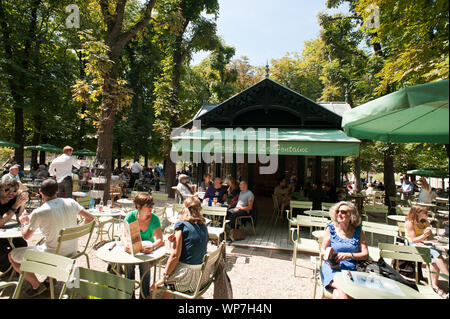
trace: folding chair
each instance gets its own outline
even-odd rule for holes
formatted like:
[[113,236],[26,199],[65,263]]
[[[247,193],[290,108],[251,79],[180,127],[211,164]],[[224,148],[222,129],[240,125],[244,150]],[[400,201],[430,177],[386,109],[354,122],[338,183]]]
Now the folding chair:
[[[390,225],[378,223],[363,221],[362,224],[362,230],[366,233],[371,233],[371,238],[370,245],[368,245],[369,257],[372,261],[378,261],[380,256],[378,246],[374,246],[374,234],[388,236],[393,238],[393,243],[397,245],[397,240],[399,233],[399,227],[394,225]],[[389,264],[392,260],[384,260]]]
[[84,225],[61,229],[57,238],[58,244],[56,251],[56,255],[60,253],[61,247],[64,242],[69,241],[80,238],[88,234],[87,240],[82,249],[70,255],[66,256],[72,259],[76,259],[79,257],[85,255],[87,263],[87,267],[90,268],[89,257],[86,251],[93,233],[95,222],[91,221],[90,223]]
[[75,270],[75,277],[70,286],[71,295],[71,299],[75,299],[75,295],[90,296],[102,299],[131,299],[134,292],[135,281],[106,272],[102,272],[90,269],[80,267]]
[[290,209],[286,210],[287,214],[288,224],[288,239],[292,238],[291,237],[291,233],[296,227],[296,220],[293,216],[293,210],[296,209],[301,209],[312,210],[312,201],[297,201],[291,200],[290,203]]
[[[76,260],[55,254],[31,250],[27,250],[24,256],[24,260],[20,267],[21,273],[15,290],[12,298],[17,299],[19,298],[26,271],[27,272],[33,273],[55,279],[64,283],[59,296],[60,300],[66,291],[67,287],[67,283],[73,271]],[[50,291],[51,297],[53,300],[55,296],[54,289],[53,280],[50,280]]]
[[201,274],[198,280],[195,284],[194,282],[195,291],[181,292],[162,287],[160,289],[174,295],[189,299],[196,299],[203,295],[214,281],[217,275],[218,266],[221,261],[221,257],[225,248],[224,242],[221,242],[217,249],[212,252],[206,254],[203,258],[203,262],[201,268]]
[[224,237],[224,241],[226,241],[226,232],[225,232],[227,209],[226,207],[214,207],[203,207],[201,212],[203,216],[211,218],[211,223],[207,226],[209,238],[213,239],[217,239],[218,242],[220,242],[220,238],[223,233]]

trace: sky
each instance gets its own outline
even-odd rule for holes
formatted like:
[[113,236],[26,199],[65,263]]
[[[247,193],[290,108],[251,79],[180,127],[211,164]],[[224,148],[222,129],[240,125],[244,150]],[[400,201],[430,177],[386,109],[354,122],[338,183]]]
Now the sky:
[[[234,58],[238,58],[242,56],[247,56],[251,65],[264,65],[272,59],[278,59],[284,56],[289,52],[301,52],[305,41],[317,38],[321,32],[317,17],[319,12],[325,11],[330,14],[347,10],[343,4],[339,10],[328,10],[325,5],[326,0],[219,0],[220,8],[217,23],[217,32],[227,45],[235,47],[236,51]],[[205,52],[199,52],[193,56],[191,64],[196,65],[209,54]]]

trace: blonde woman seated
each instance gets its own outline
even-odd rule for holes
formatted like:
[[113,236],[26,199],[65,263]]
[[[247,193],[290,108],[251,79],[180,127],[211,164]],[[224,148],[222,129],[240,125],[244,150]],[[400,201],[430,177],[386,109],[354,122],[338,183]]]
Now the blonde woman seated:
[[409,242],[409,245],[415,246],[426,247],[430,248],[430,252],[432,256],[430,267],[431,272],[431,285],[433,289],[439,296],[444,297],[447,295],[438,287],[439,273],[445,274],[447,277],[449,274],[448,266],[440,252],[431,246],[423,245],[423,241],[432,239],[433,235],[431,231],[431,227],[428,221],[428,214],[427,207],[417,205],[413,205],[406,219],[405,227],[406,229],[406,236]]
[[322,257],[329,246],[337,253],[336,261],[337,265],[332,265],[329,261],[325,260],[322,265],[322,270],[321,274],[323,285],[327,290],[332,291],[334,299],[348,299],[351,297],[334,285],[333,279],[336,274],[342,270],[356,271],[357,260],[366,260],[368,257],[368,250],[364,233],[361,226],[361,217],[357,212],[355,206],[350,202],[342,201],[330,208],[330,216],[333,222],[328,225],[324,235],[321,250]]
[[[172,242],[172,250],[166,265],[163,278],[156,282],[152,288],[156,291],[163,285],[172,290],[176,290],[180,292],[187,292],[195,290],[195,286],[198,281],[201,274],[201,265],[203,261],[203,257],[207,253],[208,233],[204,218],[201,213],[201,202],[197,196],[187,198],[184,202],[184,206],[179,215],[180,219],[175,225],[175,233],[168,237],[169,241]],[[169,293],[165,292],[163,295],[164,300],[169,297]]]

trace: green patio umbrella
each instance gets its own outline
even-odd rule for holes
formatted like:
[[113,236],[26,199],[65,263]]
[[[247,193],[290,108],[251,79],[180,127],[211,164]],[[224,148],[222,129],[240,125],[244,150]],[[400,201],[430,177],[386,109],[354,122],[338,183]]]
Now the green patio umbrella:
[[73,155],[86,156],[96,156],[96,152],[91,151],[91,150],[86,149],[83,149],[79,150],[75,151],[74,150]]
[[38,145],[26,146],[25,145],[24,150],[30,150],[43,151],[55,153],[62,153],[62,149],[50,144],[40,144]]
[[9,147],[18,148],[21,146],[18,144],[10,142],[0,139],[0,147]]
[[449,172],[440,169],[432,168],[417,168],[419,169],[409,170],[407,172],[408,175],[417,175],[425,177],[445,178],[449,178]]
[[411,86],[381,97],[345,112],[342,119],[342,127],[348,136],[364,139],[376,140],[386,142],[424,142],[449,144],[449,79],[426,84]]

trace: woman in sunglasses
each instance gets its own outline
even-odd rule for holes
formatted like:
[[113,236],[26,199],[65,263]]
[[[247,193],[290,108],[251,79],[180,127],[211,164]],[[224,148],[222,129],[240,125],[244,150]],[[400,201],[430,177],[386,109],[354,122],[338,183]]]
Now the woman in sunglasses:
[[[15,214],[18,221],[20,216],[24,212],[27,199],[28,201],[27,193],[18,194],[19,184],[16,179],[7,179],[3,182],[0,182],[0,227],[3,227],[6,223],[10,221]],[[10,264],[8,258],[8,254],[12,249],[8,239],[0,239],[0,272],[4,272],[9,268]],[[15,238],[12,240],[14,247],[27,247],[27,242],[21,238]]]
[[[368,257],[368,250],[364,233],[361,226],[361,217],[356,210],[355,206],[350,202],[342,201],[330,208],[330,215],[332,222],[328,226],[325,232],[322,243],[321,253],[325,260],[322,265],[322,269],[321,276],[324,287],[333,294],[333,299],[346,299],[351,298],[346,294],[333,284],[334,275],[342,270],[356,271],[357,260],[366,260]],[[333,260],[331,262],[326,254],[328,246],[335,252]]]
[[430,224],[428,221],[428,212],[427,207],[418,205],[413,205],[410,210],[409,214],[407,215],[405,224],[406,232],[406,236],[409,242],[409,245],[415,245],[430,248],[430,252],[432,256],[430,267],[431,272],[431,285],[434,291],[441,297],[445,297],[447,295],[438,287],[439,273],[449,276],[448,266],[440,252],[431,246],[427,246],[422,242],[433,238]]

